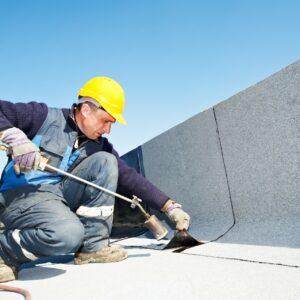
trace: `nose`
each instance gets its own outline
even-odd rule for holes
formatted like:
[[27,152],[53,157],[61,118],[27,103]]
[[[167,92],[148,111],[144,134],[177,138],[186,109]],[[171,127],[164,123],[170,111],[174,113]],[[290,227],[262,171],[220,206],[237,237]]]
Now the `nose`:
[[111,130],[111,123],[107,123],[105,126],[104,130],[106,134],[109,134]]

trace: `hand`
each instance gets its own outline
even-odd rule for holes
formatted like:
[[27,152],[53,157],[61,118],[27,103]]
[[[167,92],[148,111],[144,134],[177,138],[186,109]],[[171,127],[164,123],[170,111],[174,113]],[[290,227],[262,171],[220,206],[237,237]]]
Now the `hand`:
[[176,224],[176,229],[180,231],[189,229],[190,223],[190,217],[181,207],[181,205],[173,202],[173,203],[168,206],[166,210],[166,214],[171,221]]
[[23,131],[15,127],[13,127],[1,132],[0,135],[1,141],[10,146],[11,150],[12,157],[14,162],[14,169],[16,174],[19,174],[21,172],[27,172],[33,169],[36,170],[39,165],[41,154],[40,156],[39,148],[29,140]]

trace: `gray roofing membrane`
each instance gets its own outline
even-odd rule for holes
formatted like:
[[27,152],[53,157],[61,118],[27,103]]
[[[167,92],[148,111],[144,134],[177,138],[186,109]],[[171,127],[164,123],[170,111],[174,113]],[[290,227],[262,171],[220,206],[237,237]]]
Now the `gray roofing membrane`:
[[[193,236],[208,243],[187,250],[183,253],[238,259],[294,266],[300,265],[300,255],[299,251],[300,241],[299,231],[300,227],[300,186],[299,182],[300,126],[299,110],[300,100],[300,61],[297,62],[253,86],[208,110],[199,114],[142,145],[144,174],[171,197],[179,201],[192,217],[190,232]],[[140,240],[135,238],[121,242],[128,245],[139,245],[153,247],[155,240],[148,242],[143,235]],[[172,227],[169,227],[170,231],[168,238],[172,238]]]
[[299,150],[300,146],[299,137],[300,128],[299,123],[300,85],[300,63],[296,62],[283,70],[215,107],[216,116],[232,200],[236,224],[230,232],[213,244],[188,250],[188,253],[213,255],[260,261],[263,261],[300,266],[300,255],[299,251],[300,243],[300,185]]
[[[187,212],[191,215],[192,221],[189,231],[195,238],[207,241],[215,240],[226,232],[233,224],[233,217],[226,177],[213,109],[211,109],[199,114],[148,142],[142,146],[143,167],[144,175],[157,186],[173,199],[175,199],[183,205]],[[140,237],[138,240],[134,238],[127,241],[123,241],[122,244],[140,245],[151,248],[164,248],[168,241],[164,241],[146,240],[151,235],[147,234]],[[174,228],[162,214],[152,211],[157,215],[169,231],[167,239],[171,239],[174,233]],[[134,167],[136,162],[132,164],[132,152],[128,160]],[[139,153],[135,150],[133,153]]]
[[[148,142],[142,146],[144,162],[145,176],[163,190],[169,196],[182,204],[185,210],[191,215],[192,221],[190,229],[190,233],[196,238],[208,241],[213,240],[224,234],[233,224],[233,218],[226,176],[224,169],[222,155],[213,110],[211,109],[199,114]],[[170,226],[170,234],[172,234],[172,229]]]
[[[126,154],[123,158],[167,194],[182,204],[192,218],[190,233],[205,244],[190,248],[180,253],[174,253],[170,250],[163,250],[173,235],[174,227],[159,213],[155,212],[170,230],[166,240],[156,241],[149,232],[143,233],[141,215],[123,202],[116,201],[115,225],[118,231],[111,242],[125,245],[129,255],[128,260],[114,264],[92,264],[80,266],[73,265],[68,256],[66,261],[55,258],[51,265],[46,261],[22,267],[18,281],[12,282],[13,285],[29,289],[34,299],[173,299],[300,299],[300,250],[300,160],[300,60],[284,69],[210,109],[196,115]],[[0,299],[22,299],[17,295],[1,292]]]

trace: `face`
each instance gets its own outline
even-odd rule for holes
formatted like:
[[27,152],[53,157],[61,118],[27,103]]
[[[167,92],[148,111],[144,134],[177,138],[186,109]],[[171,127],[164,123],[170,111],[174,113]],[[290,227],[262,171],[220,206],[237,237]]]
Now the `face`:
[[88,138],[93,140],[97,139],[104,134],[109,134],[111,130],[111,125],[117,120],[105,111],[99,108],[93,107],[85,103],[81,106],[81,110],[76,113],[76,117],[77,123],[80,129]]

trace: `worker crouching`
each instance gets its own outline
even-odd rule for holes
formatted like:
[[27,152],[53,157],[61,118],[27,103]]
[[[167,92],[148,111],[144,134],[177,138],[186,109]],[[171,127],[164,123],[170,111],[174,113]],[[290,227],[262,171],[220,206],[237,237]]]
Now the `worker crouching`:
[[187,229],[189,225],[189,217],[182,208],[122,160],[103,134],[109,134],[113,123],[118,122],[126,124],[123,114],[125,99],[122,87],[109,77],[95,77],[86,83],[79,91],[77,103],[70,109],[51,108],[42,103],[12,103],[0,100],[0,140],[10,147],[10,159],[2,174],[0,194],[0,220],[5,224],[5,231],[0,236],[0,282],[16,279],[16,268],[23,263],[47,256],[75,253],[75,264],[117,262],[127,258],[127,252],[121,247],[109,244],[109,237],[112,229],[114,202],[114,196],[69,178],[65,178],[60,175],[38,170],[41,156],[46,157],[52,166],[68,172],[114,192],[120,188],[138,196],[155,209],[165,212],[178,229]]

